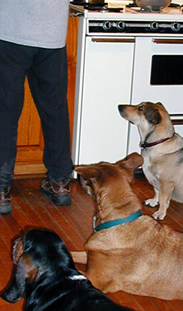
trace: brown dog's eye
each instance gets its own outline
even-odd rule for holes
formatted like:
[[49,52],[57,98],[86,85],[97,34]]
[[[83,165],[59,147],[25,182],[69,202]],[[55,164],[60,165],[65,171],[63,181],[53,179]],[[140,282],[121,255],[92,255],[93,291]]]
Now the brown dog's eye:
[[139,106],[138,109],[139,111],[143,111],[143,106]]

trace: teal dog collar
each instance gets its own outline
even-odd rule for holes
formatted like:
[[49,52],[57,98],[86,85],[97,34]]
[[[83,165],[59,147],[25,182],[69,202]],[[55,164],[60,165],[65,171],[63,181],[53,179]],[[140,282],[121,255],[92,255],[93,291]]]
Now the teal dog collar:
[[99,225],[95,228],[94,227],[94,232],[97,232],[101,230],[110,228],[116,226],[130,222],[131,222],[138,218],[142,216],[142,214],[141,210],[138,211],[132,214],[126,218],[122,219],[118,219],[106,222]]

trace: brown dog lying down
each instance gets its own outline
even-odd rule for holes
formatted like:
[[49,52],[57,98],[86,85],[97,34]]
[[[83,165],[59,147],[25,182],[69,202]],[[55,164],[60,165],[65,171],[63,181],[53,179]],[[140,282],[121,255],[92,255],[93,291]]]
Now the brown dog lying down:
[[170,199],[183,203],[183,139],[180,135],[176,134],[168,113],[161,103],[142,102],[138,105],[118,105],[119,111],[122,117],[134,124],[137,125],[141,140],[140,144],[144,161],[143,168],[144,173],[150,184],[152,184],[154,188],[155,194],[154,198],[149,199],[144,202],[147,205],[154,207],[159,203],[159,209],[153,214],[153,218],[162,220],[166,216],[166,212],[169,205]]
[[[86,244],[87,260],[87,265],[85,274],[91,281],[94,286],[104,292],[114,292],[120,290],[135,294],[157,297],[163,299],[183,299],[183,234],[176,232],[166,225],[162,225],[148,215],[141,215],[141,204],[131,188],[131,184],[133,180],[134,169],[142,165],[143,159],[139,154],[133,153],[125,159],[113,164],[103,162],[98,164],[76,166],[75,170],[80,176],[83,188],[93,196],[96,208],[96,216],[95,231]],[[77,260],[74,253],[72,253],[73,258]]]

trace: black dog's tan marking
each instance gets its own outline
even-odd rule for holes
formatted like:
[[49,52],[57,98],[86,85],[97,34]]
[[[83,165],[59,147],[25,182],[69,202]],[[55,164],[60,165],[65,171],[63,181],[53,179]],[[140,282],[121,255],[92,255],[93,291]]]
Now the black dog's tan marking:
[[25,302],[24,311],[40,311],[44,310],[49,311],[67,311],[65,310],[82,311],[92,310],[99,311],[126,311],[130,309],[115,304],[99,291],[95,289],[87,279],[76,270],[72,258],[65,245],[58,235],[53,232],[46,230],[39,230],[35,229],[29,231],[22,239],[18,239],[13,250],[13,257],[16,267],[13,271],[12,279],[10,284],[1,294],[1,298],[11,303],[16,302],[25,296]]

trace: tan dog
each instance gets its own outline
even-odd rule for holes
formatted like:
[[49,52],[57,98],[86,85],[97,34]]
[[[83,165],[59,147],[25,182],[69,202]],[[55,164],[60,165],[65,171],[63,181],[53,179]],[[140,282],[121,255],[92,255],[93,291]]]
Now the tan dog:
[[167,209],[169,206],[170,198],[178,202],[183,202],[183,138],[174,132],[174,128],[167,111],[161,103],[154,104],[149,102],[143,102],[136,106],[130,105],[120,105],[118,106],[121,116],[132,123],[137,125],[141,140],[140,145],[142,149],[142,155],[144,160],[143,171],[149,183],[153,185],[155,193],[154,198],[146,200],[144,203],[152,207],[156,206],[159,202],[159,209],[152,215],[156,219],[163,220],[166,215]]
[[[143,164],[143,158],[135,152],[127,158],[114,164],[104,163],[98,164],[77,166],[75,169],[80,175],[83,181],[82,184],[85,190],[93,195],[96,208],[96,232],[90,237],[86,245],[87,259],[87,266],[85,275],[89,278],[95,287],[105,292],[113,292],[121,290],[134,294],[150,296],[166,299],[183,299],[183,234],[173,231],[170,227],[160,224],[151,217],[146,215],[141,216],[141,204],[131,188],[134,169]],[[104,228],[100,228],[101,224]],[[115,224],[116,219],[118,224]]]

